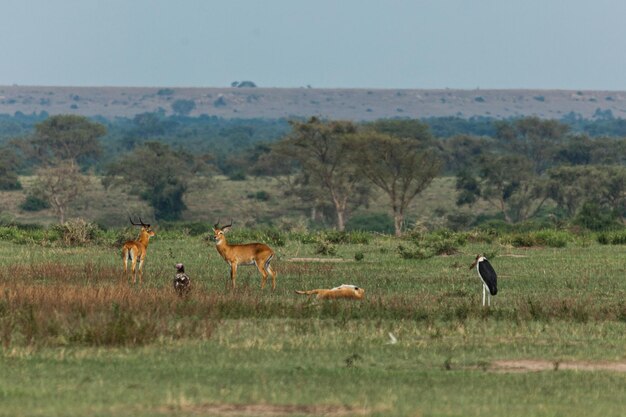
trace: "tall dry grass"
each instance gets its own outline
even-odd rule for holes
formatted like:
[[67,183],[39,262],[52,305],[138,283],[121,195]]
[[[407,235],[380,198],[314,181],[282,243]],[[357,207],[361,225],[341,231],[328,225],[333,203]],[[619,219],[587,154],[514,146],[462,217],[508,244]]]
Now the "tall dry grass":
[[[579,322],[599,320],[626,320],[626,304],[618,299],[611,299],[600,302],[591,299],[545,295],[541,299],[509,297],[509,303],[493,309],[482,308],[463,292],[451,293],[394,294],[381,296],[369,296],[364,302],[335,301],[323,302],[299,296],[261,292],[251,287],[245,287],[236,291],[212,292],[200,287],[194,288],[190,296],[181,299],[169,286],[163,288],[132,286],[116,267],[100,266],[88,262],[82,265],[48,263],[33,265],[11,265],[0,271],[0,342],[5,349],[15,345],[36,347],[77,345],[100,346],[129,346],[150,344],[158,340],[195,339],[209,339],[224,318],[278,318],[352,320],[373,320],[462,321],[475,318],[484,319],[509,320],[516,322],[532,320],[565,320]],[[299,267],[301,273],[307,274],[307,268]]]

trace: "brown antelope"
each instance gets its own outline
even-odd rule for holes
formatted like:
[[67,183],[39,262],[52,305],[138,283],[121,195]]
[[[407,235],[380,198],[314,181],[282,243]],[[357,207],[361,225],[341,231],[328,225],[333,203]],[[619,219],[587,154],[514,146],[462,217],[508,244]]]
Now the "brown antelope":
[[138,267],[140,282],[142,284],[143,266],[147,253],[147,249],[150,237],[155,236],[155,232],[150,229],[150,224],[145,224],[139,217],[140,223],[135,223],[129,218],[132,225],[141,226],[141,230],[138,239],[125,242],[122,249],[122,256],[124,264],[124,273],[127,274],[127,265],[129,260],[131,263],[131,272],[133,276],[133,283],[136,283],[136,264],[139,263]]
[[220,228],[219,221],[214,225],[214,234],[213,239],[216,243],[216,248],[221,257],[229,264],[231,271],[231,280],[233,290],[236,286],[236,274],[238,265],[256,265],[262,276],[261,289],[265,287],[268,274],[272,276],[272,289],[274,290],[276,286],[276,272],[272,270],[270,263],[274,256],[274,251],[267,245],[260,243],[237,244],[229,245],[224,234],[232,227],[232,219],[231,223]]
[[319,299],[338,299],[342,298],[349,299],[356,299],[360,300],[364,298],[365,289],[352,285],[346,284],[342,284],[341,286],[330,289],[319,289],[304,291],[294,291],[298,294],[309,295],[315,295]]

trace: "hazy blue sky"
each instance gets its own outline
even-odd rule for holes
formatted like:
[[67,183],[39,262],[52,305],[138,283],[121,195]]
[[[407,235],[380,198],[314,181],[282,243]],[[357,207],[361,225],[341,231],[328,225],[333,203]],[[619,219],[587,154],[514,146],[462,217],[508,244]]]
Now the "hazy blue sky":
[[291,0],[0,0],[0,85],[135,86],[193,86],[212,87],[229,86],[233,80],[251,80],[263,87],[417,88],[537,88],[626,90],[626,1],[619,0]]

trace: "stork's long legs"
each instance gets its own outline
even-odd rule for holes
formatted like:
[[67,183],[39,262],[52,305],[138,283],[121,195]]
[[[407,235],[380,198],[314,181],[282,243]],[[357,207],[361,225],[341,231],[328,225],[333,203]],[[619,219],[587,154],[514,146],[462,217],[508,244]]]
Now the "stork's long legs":
[[491,295],[489,291],[487,286],[483,284],[483,290],[482,301],[482,305],[485,306],[486,301],[489,308],[491,305]]
[[485,298],[487,298],[487,304],[490,308],[491,304],[491,295],[489,291],[487,286],[483,284],[483,294],[482,305],[485,306]]

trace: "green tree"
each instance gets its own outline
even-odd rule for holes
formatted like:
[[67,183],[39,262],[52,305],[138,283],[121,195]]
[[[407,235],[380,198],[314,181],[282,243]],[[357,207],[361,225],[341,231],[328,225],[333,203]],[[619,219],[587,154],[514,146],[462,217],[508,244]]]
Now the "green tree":
[[402,139],[411,139],[422,144],[423,147],[430,147],[435,145],[435,140],[431,133],[428,125],[417,119],[382,119],[367,124],[368,128],[377,132],[390,135],[391,136]]
[[624,221],[624,212],[626,208],[626,167],[619,165],[608,166],[604,165],[601,166],[564,166],[552,169],[548,173],[548,184],[547,188],[549,197],[555,201],[558,207],[562,209],[571,217],[577,215],[586,203],[591,203],[595,207],[615,213]]
[[509,223],[526,220],[536,214],[543,205],[547,198],[543,181],[535,174],[532,163],[528,158],[518,155],[483,155],[478,160],[476,164],[478,175],[474,175],[468,171],[463,171],[457,175],[457,188],[459,192],[458,205],[471,204],[481,199],[489,203],[502,214],[505,220]]
[[65,223],[68,211],[72,203],[82,196],[89,183],[87,176],[83,174],[74,160],[64,160],[52,166],[41,167],[37,171],[37,175],[32,192],[33,196],[47,202],[51,205],[61,224]]
[[353,164],[358,168],[358,173],[384,192],[388,196],[393,215],[395,234],[399,236],[402,232],[405,214],[409,204],[426,188],[439,173],[442,166],[442,162],[433,151],[425,148],[423,143],[413,138],[400,138],[371,130],[368,130],[353,136],[351,143]]
[[532,162],[532,167],[535,172],[539,174],[554,165],[556,155],[563,143],[568,137],[569,127],[556,120],[546,120],[535,117],[527,117],[510,121],[501,121],[496,123],[496,138],[505,145],[507,151],[516,155],[522,155]]
[[331,204],[334,210],[337,230],[343,231],[350,211],[367,200],[368,191],[364,184],[363,177],[357,173],[358,169],[352,162],[350,156],[351,148],[351,137],[357,130],[356,124],[346,121],[323,121],[316,118],[312,118],[306,122],[291,122],[292,132],[273,147],[273,152],[289,163],[294,162],[300,168],[300,172],[293,184],[295,191],[302,199],[311,203],[315,208],[327,202]]
[[74,161],[79,164],[98,157],[102,151],[99,139],[106,134],[106,127],[100,123],[92,122],[88,118],[77,115],[55,115],[35,125],[35,134],[29,142],[30,148],[30,156],[35,158],[41,165],[52,166],[61,161]]
[[457,135],[441,141],[441,145],[443,149],[442,156],[445,161],[445,172],[452,173],[456,173],[461,171],[470,169],[476,160],[491,147],[493,140],[489,138],[478,137],[466,135]]
[[170,220],[179,219],[186,208],[184,201],[184,196],[188,188],[189,178],[204,168],[203,164],[186,152],[172,150],[168,145],[157,142],[147,142],[135,148],[132,153],[128,154],[109,166],[102,184],[107,188],[111,186],[129,185],[138,187],[141,198],[148,202],[154,210],[154,214],[157,219]]
[[36,167],[37,178],[35,184],[34,195],[48,202],[53,208],[61,223],[65,222],[69,208],[74,201],[81,197],[88,183],[86,176],[81,171],[81,164],[86,165],[99,157],[102,151],[99,138],[106,134],[106,126],[92,121],[85,117],[76,115],[56,115],[36,124],[34,135],[27,140],[13,142]]
[[19,181],[17,173],[18,161],[14,152],[10,149],[4,147],[0,149],[0,190],[17,190],[23,188]]
[[171,106],[174,113],[184,116],[189,115],[196,107],[196,103],[192,100],[180,99],[173,102]]

